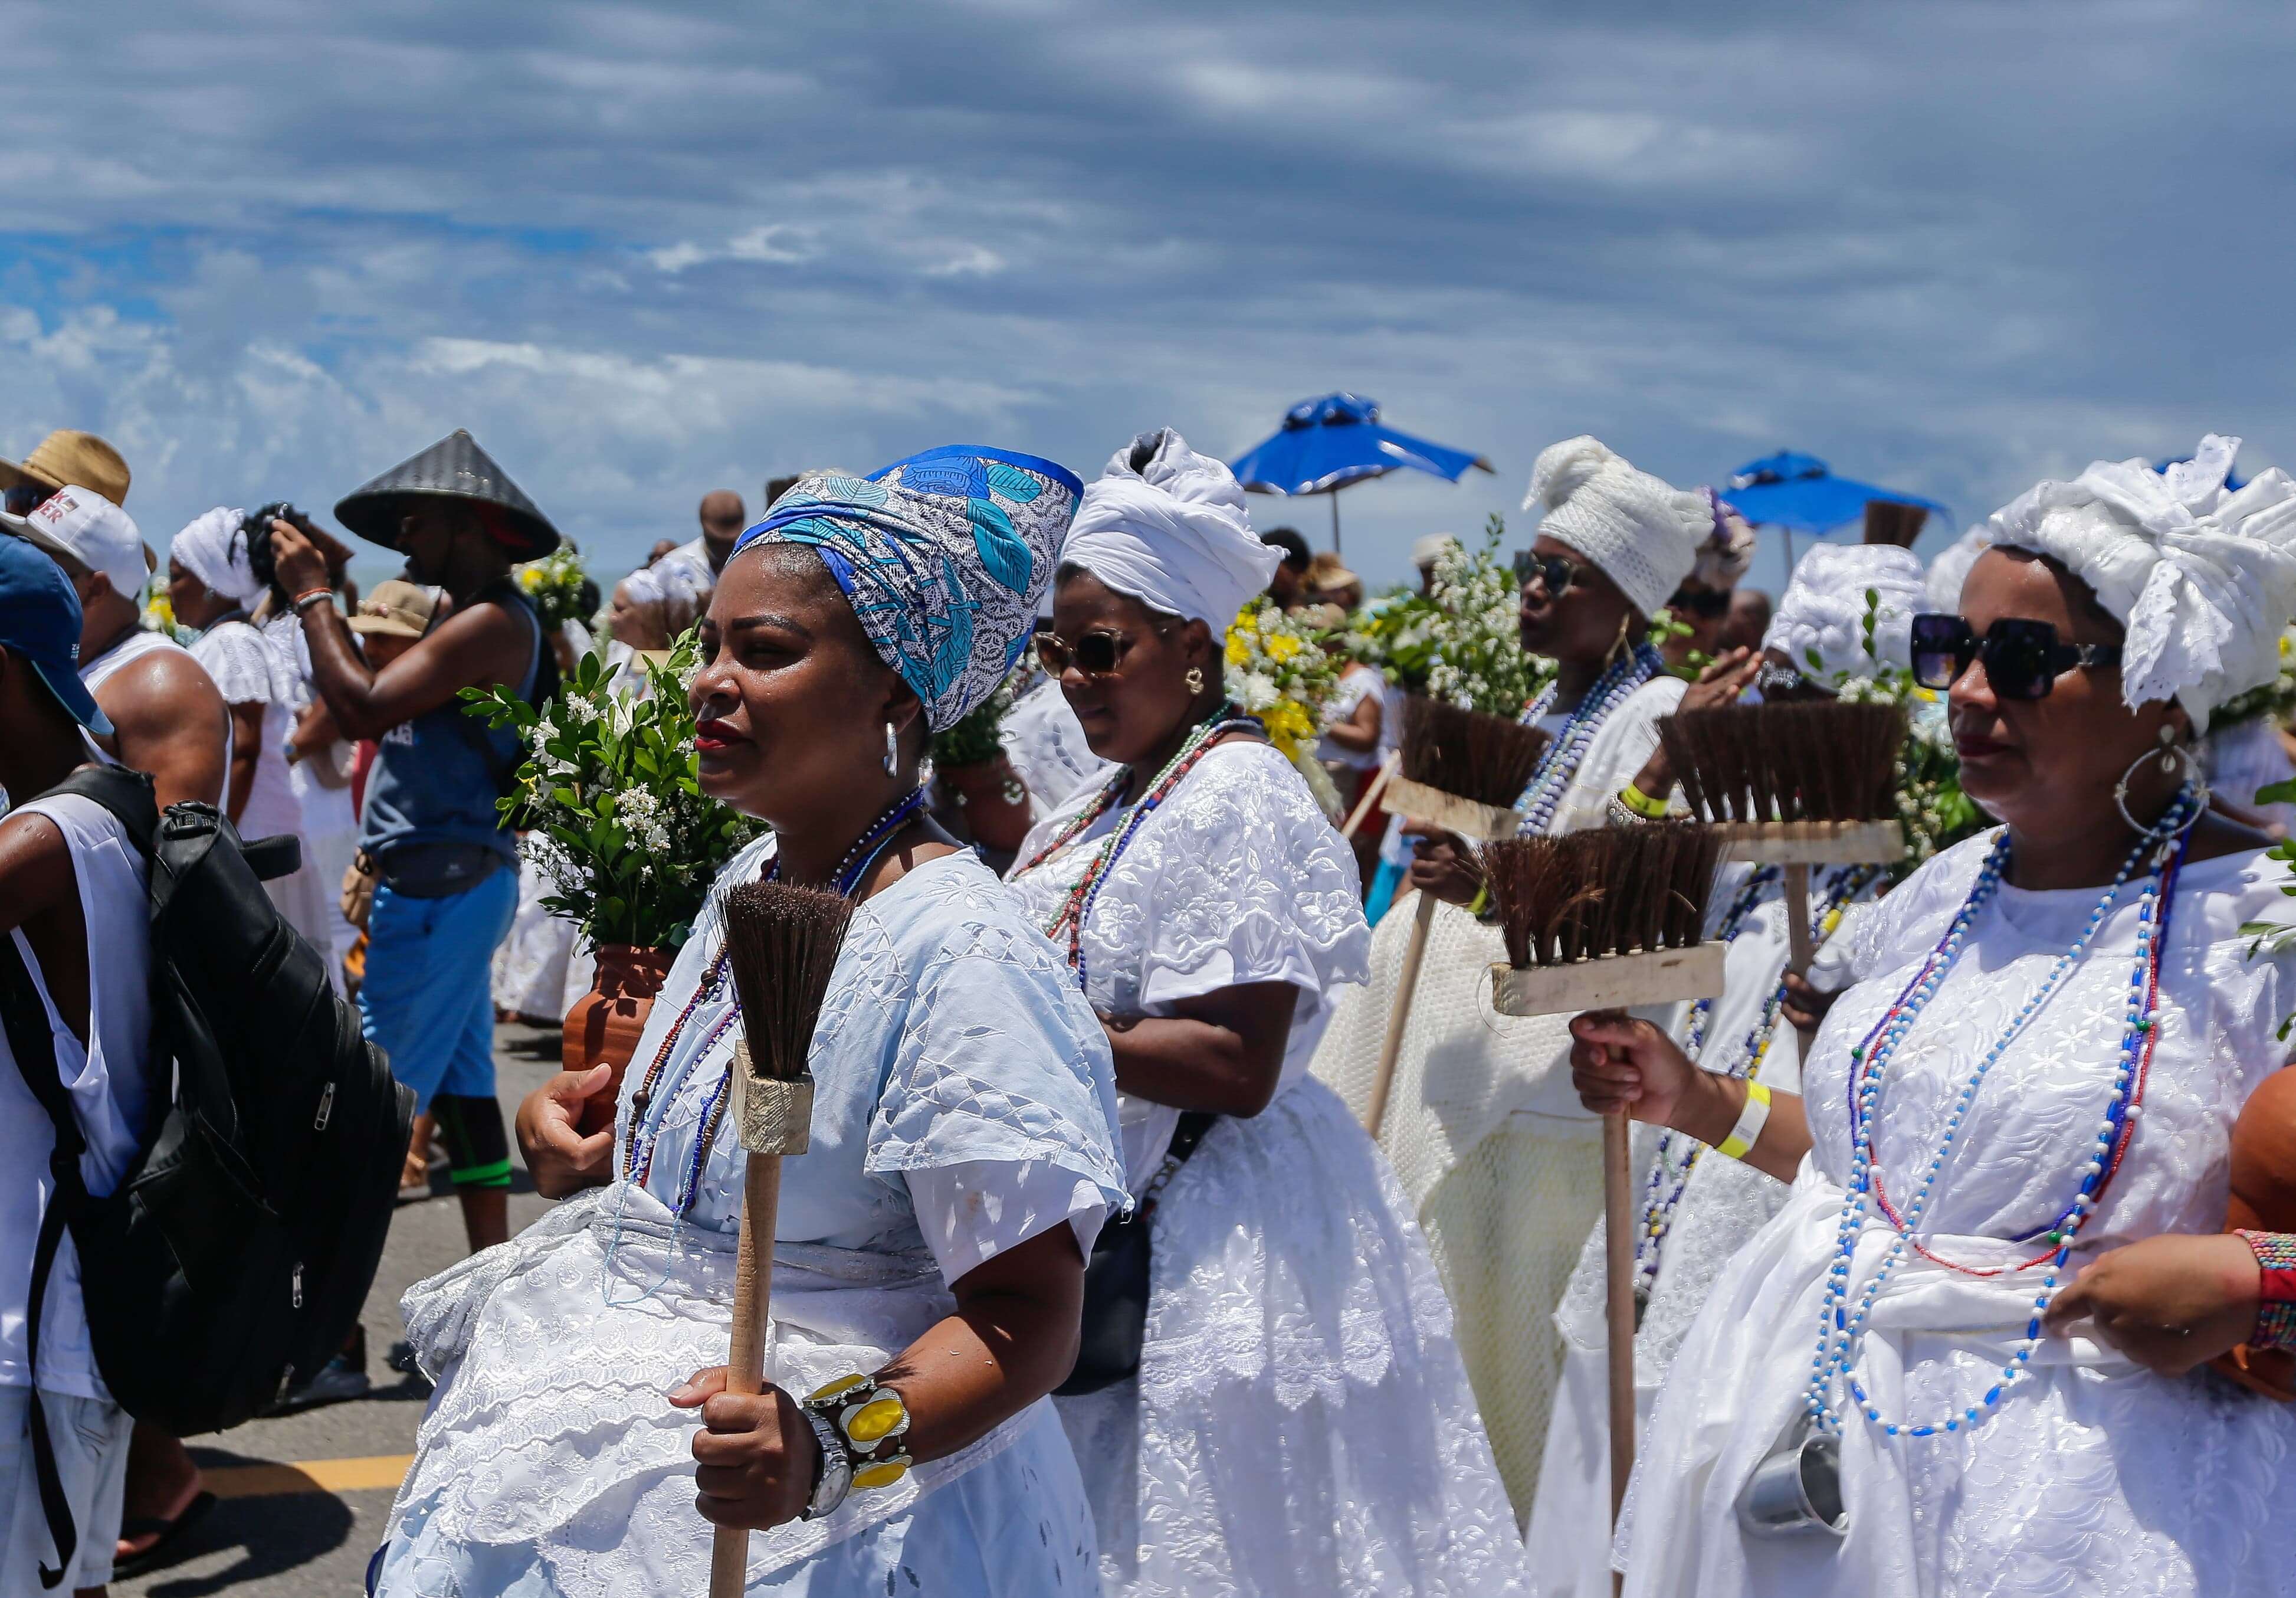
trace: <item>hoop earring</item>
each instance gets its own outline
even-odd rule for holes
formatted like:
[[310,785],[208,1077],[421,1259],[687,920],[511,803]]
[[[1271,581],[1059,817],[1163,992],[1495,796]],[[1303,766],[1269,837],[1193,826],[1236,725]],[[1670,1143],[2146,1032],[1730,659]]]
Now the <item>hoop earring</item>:
[[890,719],[885,723],[885,748],[882,763],[885,775],[890,778],[898,776],[898,754],[896,729]]
[[1627,641],[1631,630],[1633,617],[1630,614],[1622,617],[1619,634],[1603,658],[1605,666],[1614,663],[1627,648]]
[[1205,677],[1201,668],[1191,666],[1184,678],[1185,686],[1192,696],[1201,695],[1205,687]]
[[[2210,794],[2198,762],[2188,745],[2177,743],[2174,728],[2164,725],[2160,730],[2158,756],[2161,770],[2165,774],[2182,767],[2181,788],[2191,795],[2194,803],[2178,823],[2165,828],[2161,820],[2149,825],[2140,823],[2131,813],[2127,803],[2130,781],[2155,754],[2140,754],[2126,770],[2113,789],[2115,805],[2125,823],[2142,837],[2172,838],[2192,828],[2207,807]],[[2174,815],[2177,808],[2173,803],[2169,814]]]

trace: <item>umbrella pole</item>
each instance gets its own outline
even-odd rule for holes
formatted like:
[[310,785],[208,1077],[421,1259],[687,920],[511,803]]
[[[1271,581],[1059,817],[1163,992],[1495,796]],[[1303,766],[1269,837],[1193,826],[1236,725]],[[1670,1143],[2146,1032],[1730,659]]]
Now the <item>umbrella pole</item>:
[[1332,549],[1335,556],[1342,553],[1341,537],[1341,523],[1338,490],[1334,488],[1330,493],[1332,521]]
[[1791,526],[1781,524],[1781,530],[1784,536],[1786,562],[1785,581],[1791,583],[1795,565],[1794,544]]

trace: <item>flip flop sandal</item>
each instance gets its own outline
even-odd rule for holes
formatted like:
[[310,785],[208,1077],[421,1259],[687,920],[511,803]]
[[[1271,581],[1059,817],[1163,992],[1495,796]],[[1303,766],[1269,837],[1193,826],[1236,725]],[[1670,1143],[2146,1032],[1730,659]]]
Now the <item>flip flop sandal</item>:
[[130,1578],[168,1563],[183,1537],[215,1506],[217,1500],[213,1493],[201,1489],[173,1520],[145,1517],[124,1521],[118,1536],[120,1541],[157,1534],[155,1542],[134,1554],[114,1560],[113,1574],[116,1579]]

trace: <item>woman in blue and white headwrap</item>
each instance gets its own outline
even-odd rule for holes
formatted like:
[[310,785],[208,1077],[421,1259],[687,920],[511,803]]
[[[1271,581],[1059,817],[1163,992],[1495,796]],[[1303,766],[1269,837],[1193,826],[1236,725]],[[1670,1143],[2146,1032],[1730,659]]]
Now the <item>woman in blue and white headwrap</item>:
[[[1061,467],[1029,457],[963,448],[913,457],[867,479],[804,478],[742,539],[721,575],[702,629],[706,662],[693,685],[700,782],[775,831],[729,863],[656,1005],[623,1084],[613,1131],[584,1138],[575,1127],[606,1073],[561,1075],[521,1108],[519,1139],[540,1190],[569,1200],[521,1236],[413,1289],[403,1306],[419,1359],[439,1385],[376,1563],[374,1590],[396,1598],[704,1592],[713,1524],[750,1527],[748,1593],[858,1598],[890,1593],[1043,1598],[1095,1590],[1095,1533],[1072,1454],[1046,1396],[1073,1360],[1085,1260],[1104,1215],[1124,1204],[1108,1042],[1062,960],[988,870],[932,825],[916,776],[930,732],[949,727],[1001,681],[1025,639],[1079,487]],[[775,1233],[766,1394],[750,1398],[723,1392],[745,1158],[721,1115],[740,1007],[724,966],[723,889],[767,875],[847,893],[857,904],[809,1056],[816,1091],[808,1153],[784,1162]],[[856,1413],[882,1419],[898,1408],[908,1428],[881,1442]]]

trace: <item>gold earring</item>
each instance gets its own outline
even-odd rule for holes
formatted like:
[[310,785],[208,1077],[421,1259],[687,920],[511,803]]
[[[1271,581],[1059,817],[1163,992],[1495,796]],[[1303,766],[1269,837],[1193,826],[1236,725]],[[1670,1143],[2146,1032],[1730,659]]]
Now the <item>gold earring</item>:
[[1191,696],[1202,694],[1205,685],[1205,680],[1201,669],[1192,666],[1187,671],[1184,680],[1186,688]]
[[1615,662],[1626,648],[1633,620],[1631,614],[1622,617],[1618,636],[1605,656],[1605,665]]

